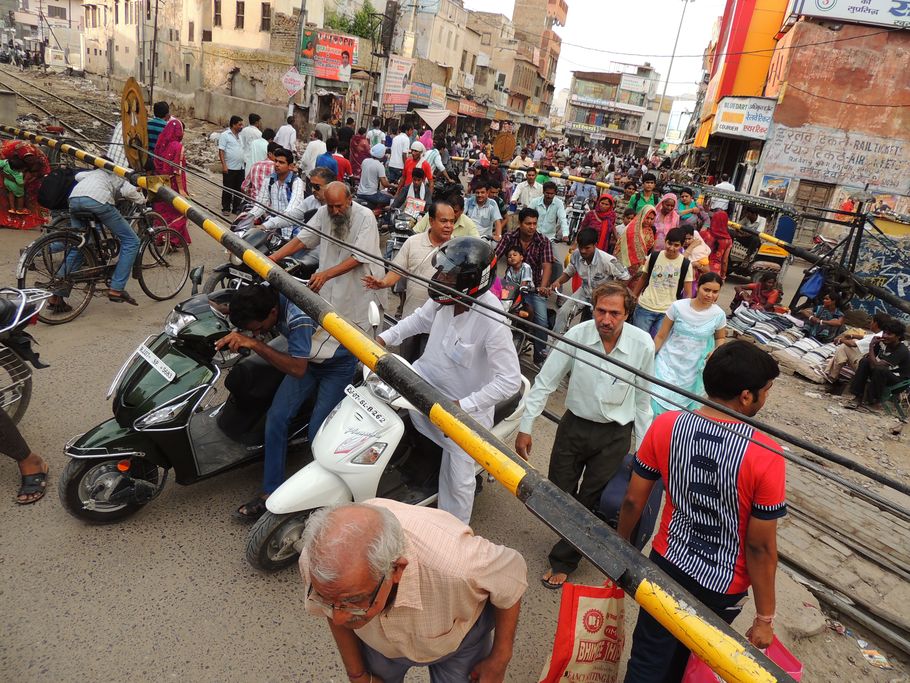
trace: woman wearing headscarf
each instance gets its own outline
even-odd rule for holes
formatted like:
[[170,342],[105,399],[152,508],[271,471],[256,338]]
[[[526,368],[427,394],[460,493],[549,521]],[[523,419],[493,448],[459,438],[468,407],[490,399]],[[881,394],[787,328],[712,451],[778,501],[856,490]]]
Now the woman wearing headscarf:
[[634,278],[646,261],[654,243],[654,232],[653,227],[656,211],[655,207],[651,205],[646,205],[640,211],[636,217],[627,227],[622,239],[618,240],[614,254]]
[[709,229],[702,231],[702,239],[711,249],[711,255],[709,259],[709,264],[711,271],[726,279],[729,254],[733,242],[728,229],[729,217],[725,211],[717,210],[711,216]]
[[366,135],[367,132],[365,127],[360,127],[352,137],[349,144],[349,149],[350,161],[352,169],[352,175],[359,178],[361,174],[361,170],[362,162],[371,155],[371,151],[369,141]]
[[605,192],[598,199],[594,209],[590,210],[583,219],[579,229],[592,228],[598,231],[599,236],[597,244],[597,249],[612,253],[615,247],[615,239],[614,228],[616,219],[615,206],[615,201],[611,195]]
[[[154,168],[157,174],[170,176],[170,185],[173,190],[185,196],[188,196],[185,151],[182,141],[184,134],[184,128],[179,119],[172,117],[168,122],[158,138],[155,148]],[[166,221],[169,227],[182,235],[188,245],[191,241],[187,227],[187,219],[168,202],[155,202],[153,207]]]
[[424,146],[427,151],[433,148],[433,132],[428,127],[419,138],[419,140]]
[[678,227],[680,219],[677,209],[678,197],[673,193],[667,193],[662,196],[660,201],[657,205],[657,209],[654,222],[655,238],[655,242],[653,248],[656,250],[663,250],[665,246],[665,238],[667,233],[672,229]]
[[0,158],[7,160],[14,157],[20,159],[24,164],[24,206],[28,213],[15,214],[9,211],[15,207],[8,205],[7,193],[0,191],[0,225],[23,230],[34,229],[46,223],[50,213],[37,202],[38,193],[44,178],[50,173],[50,165],[46,156],[37,146],[22,140],[10,140],[3,143],[0,149]]

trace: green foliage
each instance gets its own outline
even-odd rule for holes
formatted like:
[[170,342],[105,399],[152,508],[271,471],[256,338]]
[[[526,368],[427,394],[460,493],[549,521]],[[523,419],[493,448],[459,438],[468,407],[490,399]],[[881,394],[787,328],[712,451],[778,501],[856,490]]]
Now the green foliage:
[[372,38],[372,19],[371,14],[375,12],[375,9],[369,0],[366,0],[360,10],[351,17],[331,12],[326,12],[324,24],[327,28],[343,33],[369,39]]

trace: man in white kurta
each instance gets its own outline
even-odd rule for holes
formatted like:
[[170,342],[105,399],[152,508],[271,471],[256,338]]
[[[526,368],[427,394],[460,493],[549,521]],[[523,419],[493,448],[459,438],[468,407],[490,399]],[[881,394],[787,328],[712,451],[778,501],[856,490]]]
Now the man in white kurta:
[[[425,352],[414,364],[415,371],[463,409],[484,427],[492,427],[495,404],[514,396],[522,383],[519,362],[512,340],[511,330],[503,316],[476,305],[469,307],[460,304],[442,305],[430,299],[412,314],[378,337],[382,345],[399,345],[401,341],[417,334],[430,334]],[[423,414],[411,411],[412,422],[419,431],[441,446],[443,451],[439,483],[438,507],[452,514],[466,524],[470,524],[475,488],[474,460],[462,449],[445,435]],[[481,302],[500,309],[501,303],[488,291],[476,298]]]

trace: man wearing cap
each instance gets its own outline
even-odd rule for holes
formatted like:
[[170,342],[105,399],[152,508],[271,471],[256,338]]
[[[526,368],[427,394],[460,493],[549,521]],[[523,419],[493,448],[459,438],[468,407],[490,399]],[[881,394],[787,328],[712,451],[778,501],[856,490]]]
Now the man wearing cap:
[[387,205],[392,201],[392,196],[380,191],[380,188],[388,188],[390,184],[386,176],[385,168],[382,162],[386,152],[386,146],[380,143],[371,147],[371,156],[362,161],[360,181],[357,192],[357,198],[372,203]]
[[421,168],[424,172],[426,180],[429,186],[429,193],[432,198],[434,186],[433,173],[430,164],[425,161],[421,161],[421,157],[426,150],[425,146],[420,141],[416,141],[410,144],[410,153],[404,164],[403,172],[400,187],[408,187],[413,181],[412,174],[415,168]]

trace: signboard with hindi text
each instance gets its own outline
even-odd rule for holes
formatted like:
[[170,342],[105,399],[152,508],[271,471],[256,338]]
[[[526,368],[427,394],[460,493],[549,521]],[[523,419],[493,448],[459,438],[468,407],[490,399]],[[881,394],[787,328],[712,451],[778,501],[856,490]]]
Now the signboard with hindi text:
[[383,109],[396,113],[403,113],[407,111],[411,89],[411,70],[416,60],[396,55],[389,55],[382,99]]
[[776,105],[776,100],[772,98],[746,97],[724,97],[717,106],[717,110],[712,123],[712,134],[730,137],[763,140],[767,138]]
[[765,144],[761,161],[761,170],[765,173],[853,187],[866,187],[875,190],[903,195],[910,195],[910,145],[904,140],[880,137],[825,127],[808,125],[793,129],[775,122]]
[[359,38],[306,27],[301,33],[297,59],[297,69],[300,74],[314,76],[321,79],[344,82],[350,82],[351,67],[357,55],[359,44]]
[[840,21],[903,28],[910,28],[910,0],[794,0],[792,14],[819,18],[834,21]]

